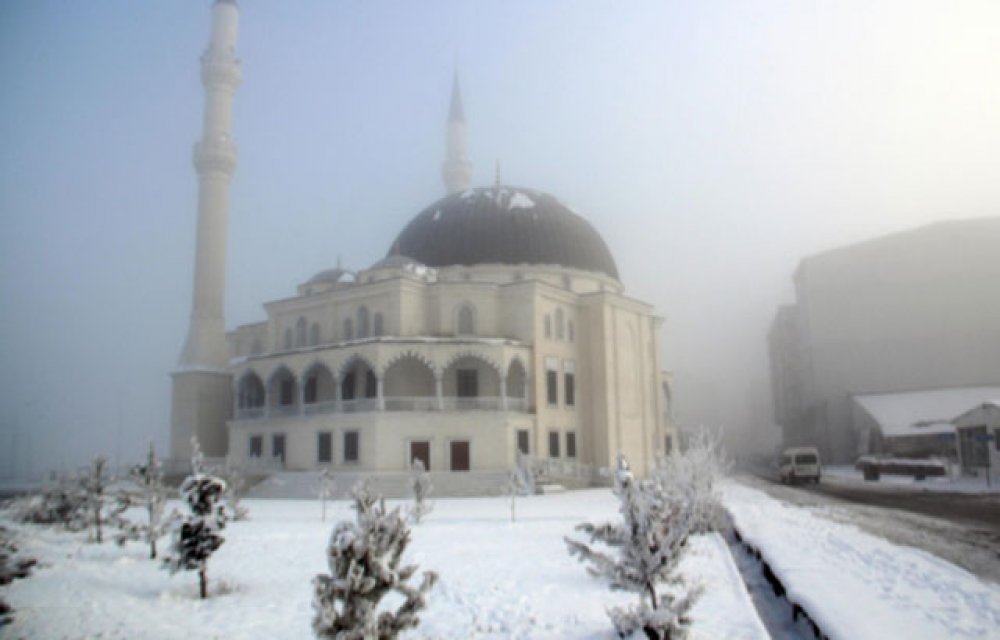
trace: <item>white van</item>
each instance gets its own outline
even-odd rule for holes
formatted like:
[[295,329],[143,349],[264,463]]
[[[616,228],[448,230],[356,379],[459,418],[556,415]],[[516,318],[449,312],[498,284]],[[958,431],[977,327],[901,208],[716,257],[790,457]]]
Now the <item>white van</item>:
[[793,484],[799,481],[811,481],[818,484],[821,476],[821,464],[818,449],[814,447],[792,447],[784,450],[779,461],[779,476],[782,483]]

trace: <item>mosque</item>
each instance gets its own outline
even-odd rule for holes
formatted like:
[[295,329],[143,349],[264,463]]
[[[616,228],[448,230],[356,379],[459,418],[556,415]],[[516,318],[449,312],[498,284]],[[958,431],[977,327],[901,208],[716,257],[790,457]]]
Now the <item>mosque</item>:
[[289,470],[319,469],[378,475],[404,472],[418,458],[434,473],[497,474],[515,466],[519,450],[584,479],[584,484],[607,482],[598,473],[622,451],[640,474],[677,440],[668,419],[660,361],[660,318],[649,304],[627,296],[614,259],[603,239],[584,217],[544,191],[502,184],[472,188],[466,150],[466,123],[457,77],[452,90],[442,171],[446,196],[422,208],[387,246],[387,255],[354,273],[338,266],[313,275],[288,297],[264,303],[265,320],[225,331],[223,310],[229,182],[237,164],[231,133],[231,107],[242,69],[235,53],[239,11],[234,0],[215,0],[210,43],[201,61],[206,100],[203,136],[193,152],[199,187],[194,295],[188,336],[172,380],[171,457],[187,458],[192,434],[198,437],[206,453],[239,465],[264,460]]

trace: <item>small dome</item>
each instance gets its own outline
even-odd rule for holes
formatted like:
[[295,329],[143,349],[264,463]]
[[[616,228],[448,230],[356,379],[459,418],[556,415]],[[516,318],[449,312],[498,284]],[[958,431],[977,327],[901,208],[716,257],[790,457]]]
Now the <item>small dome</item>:
[[340,281],[344,275],[350,274],[349,272],[338,267],[338,268],[327,269],[316,274],[306,284],[335,283]]
[[556,265],[605,274],[617,280],[619,276],[615,262],[603,239],[587,221],[550,195],[536,190],[503,186],[491,188],[478,188],[451,194],[430,205],[409,222],[393,243],[386,259],[402,254],[431,267],[484,264],[523,264]]

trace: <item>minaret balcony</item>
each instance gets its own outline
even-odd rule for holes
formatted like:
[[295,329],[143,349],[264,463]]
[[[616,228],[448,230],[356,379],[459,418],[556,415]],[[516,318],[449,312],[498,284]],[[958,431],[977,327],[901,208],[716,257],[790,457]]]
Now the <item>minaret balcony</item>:
[[193,156],[194,164],[199,174],[204,173],[220,173],[231,176],[235,169],[237,160],[237,147],[228,137],[211,140],[204,140],[195,144]]

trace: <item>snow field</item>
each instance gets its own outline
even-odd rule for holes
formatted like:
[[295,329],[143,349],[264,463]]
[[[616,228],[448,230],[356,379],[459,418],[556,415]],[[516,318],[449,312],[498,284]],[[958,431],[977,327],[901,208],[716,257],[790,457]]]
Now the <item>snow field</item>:
[[[97,545],[85,543],[85,536],[20,525],[6,525],[20,532],[22,553],[43,563],[30,578],[12,583],[5,595],[15,610],[15,622],[3,631],[11,637],[79,638],[312,638],[312,576],[327,570],[324,551],[335,521],[354,517],[345,500],[328,503],[328,521],[321,523],[319,501],[247,500],[251,521],[229,523],[224,533],[227,541],[209,562],[210,600],[198,600],[196,573],[186,572],[172,576],[147,559],[148,548],[139,543]],[[618,518],[616,500],[609,490],[589,490],[517,499],[518,522],[510,523],[508,498],[433,499],[434,509],[414,531],[406,557],[424,570],[438,571],[441,580],[431,593],[420,627],[404,635],[409,638],[615,638],[605,608],[637,601],[633,593],[613,593],[567,553],[563,539],[578,523]],[[705,588],[693,611],[692,639],[767,638],[723,539],[715,534],[693,538],[680,569],[690,582]]]
[[723,486],[723,501],[745,541],[757,548],[786,589],[788,598],[801,605],[829,638],[854,640],[900,638],[910,640],[952,638],[1000,638],[1000,585],[984,582],[966,571],[916,548],[898,546],[863,532],[853,526],[836,523],[813,514],[810,510],[782,503],[757,490],[727,481]]

